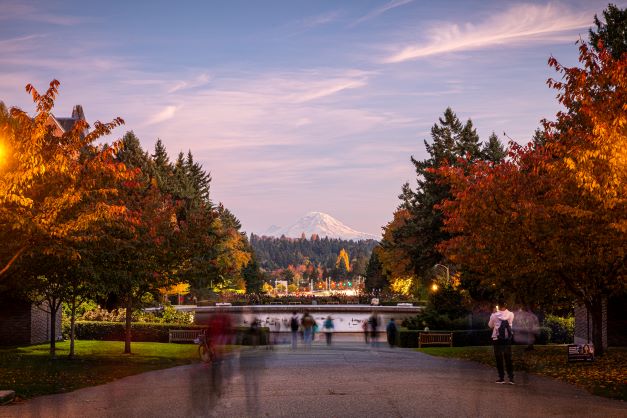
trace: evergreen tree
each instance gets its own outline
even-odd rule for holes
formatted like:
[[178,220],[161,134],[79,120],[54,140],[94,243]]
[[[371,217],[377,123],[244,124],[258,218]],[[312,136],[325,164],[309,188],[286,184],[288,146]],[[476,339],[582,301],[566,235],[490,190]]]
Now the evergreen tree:
[[532,143],[535,147],[544,146],[546,145],[547,139],[545,131],[540,129],[541,128],[536,128],[536,129],[532,138]]
[[592,27],[589,31],[590,43],[593,48],[598,52],[599,40],[603,45],[611,54],[614,59],[620,59],[623,54],[627,51],[627,9],[621,9],[610,3],[607,8],[603,13],[604,23],[595,14],[594,21],[596,28],[596,32]]
[[191,150],[187,153],[187,158],[185,162],[185,167],[191,181],[194,201],[198,204],[202,203],[210,206],[211,205],[209,197],[210,189],[211,176],[203,170],[202,166],[198,163],[194,162]]
[[264,280],[264,274],[260,269],[254,254],[253,255],[251,260],[242,271],[242,275],[244,279],[246,286],[246,293],[261,293]]
[[368,262],[365,275],[366,276],[365,283],[365,287],[368,292],[371,292],[375,289],[384,289],[388,287],[388,282],[386,277],[384,274],[381,262],[379,261],[376,248],[372,253]]
[[494,132],[493,132],[488,139],[488,143],[485,143],[481,151],[481,156],[483,160],[489,161],[495,163],[499,163],[503,161],[506,157],[507,153],[503,145]]
[[401,228],[394,232],[394,245],[399,247],[410,256],[415,276],[421,277],[436,264],[444,261],[435,248],[437,244],[449,238],[449,235],[442,230],[442,212],[435,206],[444,199],[449,197],[449,187],[440,183],[437,175],[432,170],[444,165],[456,164],[458,157],[468,158],[472,161],[481,158],[482,154],[480,148],[478,135],[470,119],[464,124],[459,120],[457,115],[448,107],[444,113],[444,117],[439,118],[439,123],[434,124],[431,130],[432,143],[424,141],[425,147],[430,157],[421,161],[411,158],[416,170],[417,178],[417,188],[414,192],[408,186],[403,186],[402,205],[410,211],[410,220]]
[[173,167],[170,161],[165,147],[160,139],[157,139],[152,157],[153,167],[155,178],[156,178],[160,188],[165,194],[172,194],[173,188],[172,180],[173,176]]
[[143,150],[140,142],[132,130],[123,135],[122,141],[123,147],[117,154],[117,158],[128,167],[133,168],[137,168],[142,171],[140,175],[144,181],[148,180],[150,177],[152,162],[148,153]]

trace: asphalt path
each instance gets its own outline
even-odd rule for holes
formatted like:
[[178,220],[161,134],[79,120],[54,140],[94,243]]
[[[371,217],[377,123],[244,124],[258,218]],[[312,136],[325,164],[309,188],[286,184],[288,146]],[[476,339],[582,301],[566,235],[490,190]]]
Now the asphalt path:
[[0,407],[0,417],[307,417],[627,417],[627,403],[593,396],[581,389],[552,379],[518,373],[514,386],[494,384],[496,373],[493,368],[470,362],[433,357],[407,349],[380,347],[373,348],[357,342],[340,342],[329,348],[317,341],[312,349],[293,351],[288,347],[245,349],[216,364],[197,364],[156,371],[128,377],[107,384],[78,390],[70,393],[40,397],[18,404]]

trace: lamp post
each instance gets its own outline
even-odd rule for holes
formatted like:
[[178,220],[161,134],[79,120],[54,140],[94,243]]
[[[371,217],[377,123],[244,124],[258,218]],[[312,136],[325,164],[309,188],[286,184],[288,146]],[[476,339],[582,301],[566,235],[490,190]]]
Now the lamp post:
[[446,284],[449,285],[450,283],[450,272],[449,267],[446,266],[441,264],[435,264],[434,267],[434,269],[438,267],[445,269],[446,273]]

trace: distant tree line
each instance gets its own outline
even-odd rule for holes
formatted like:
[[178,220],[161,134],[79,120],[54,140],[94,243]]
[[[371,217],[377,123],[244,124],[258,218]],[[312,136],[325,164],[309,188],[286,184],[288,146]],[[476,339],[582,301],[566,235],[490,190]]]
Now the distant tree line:
[[362,240],[358,241],[337,239],[333,239],[326,237],[321,238],[314,234],[310,239],[304,238],[270,237],[251,234],[250,242],[258,260],[260,267],[268,271],[287,267],[291,265],[298,265],[303,264],[307,261],[316,265],[330,269],[334,268],[341,250],[345,250],[350,256],[351,261],[362,258],[369,258],[373,248],[378,244],[376,240]]

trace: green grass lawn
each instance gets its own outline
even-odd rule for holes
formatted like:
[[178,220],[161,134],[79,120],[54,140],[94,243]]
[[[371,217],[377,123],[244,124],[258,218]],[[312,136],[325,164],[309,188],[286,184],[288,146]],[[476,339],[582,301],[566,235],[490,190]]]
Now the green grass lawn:
[[[598,357],[591,363],[576,362],[567,363],[567,346],[535,346],[534,351],[525,351],[523,346],[513,346],[513,353],[514,369],[525,371],[529,373],[551,377],[584,387],[593,394],[627,401],[627,348],[610,348],[604,356]],[[487,347],[433,347],[417,349],[419,351],[430,355],[464,359],[474,361],[495,367],[495,363],[492,346]]]
[[57,359],[50,359],[48,344],[16,348],[0,349],[0,389],[14,389],[19,398],[28,398],[48,394],[66,392],[84,387],[98,385],[127,376],[154,370],[188,364],[199,361],[196,344],[179,344],[136,342],[132,343],[132,355],[122,354],[125,343],[113,341],[75,341],[75,359],[69,359],[67,355],[69,351],[69,341],[57,343]]

